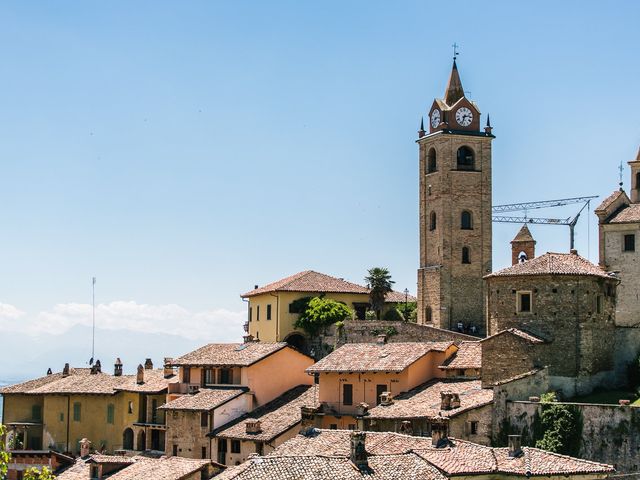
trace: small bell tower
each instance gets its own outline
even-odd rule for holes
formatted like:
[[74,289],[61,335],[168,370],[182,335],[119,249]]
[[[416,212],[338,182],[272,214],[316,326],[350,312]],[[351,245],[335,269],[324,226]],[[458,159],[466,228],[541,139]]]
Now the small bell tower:
[[525,223],[511,242],[512,256],[512,265],[535,258],[535,248],[536,242],[532,236],[528,227]]

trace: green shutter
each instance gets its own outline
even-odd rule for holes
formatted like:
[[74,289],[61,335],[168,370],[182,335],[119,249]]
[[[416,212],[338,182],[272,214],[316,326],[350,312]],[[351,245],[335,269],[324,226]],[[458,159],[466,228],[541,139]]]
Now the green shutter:
[[77,422],[81,422],[81,403],[77,402],[76,401],[73,405],[73,420]]
[[113,424],[114,422],[114,405],[112,404],[108,404],[107,409],[107,423],[109,424]]

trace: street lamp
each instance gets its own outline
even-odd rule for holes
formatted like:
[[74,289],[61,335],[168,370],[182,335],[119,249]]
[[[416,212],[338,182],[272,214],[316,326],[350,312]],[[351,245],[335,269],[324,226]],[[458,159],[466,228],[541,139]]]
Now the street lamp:
[[409,292],[408,288],[406,288],[404,289],[405,297],[405,307],[404,311],[405,315],[405,321],[408,321],[407,315],[408,305],[408,296]]

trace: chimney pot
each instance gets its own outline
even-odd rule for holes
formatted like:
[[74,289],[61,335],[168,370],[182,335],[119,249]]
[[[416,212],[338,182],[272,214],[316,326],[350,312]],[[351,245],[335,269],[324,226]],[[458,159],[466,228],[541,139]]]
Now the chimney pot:
[[314,431],[316,426],[316,415],[317,410],[311,407],[301,406],[301,425],[300,434],[307,436],[311,435]]
[[254,285],[254,289],[258,289],[259,286],[256,284]]
[[508,453],[509,457],[513,458],[518,457],[522,453],[521,444],[521,435],[508,435]]
[[248,334],[246,335],[244,335],[243,338],[244,343],[249,343],[253,342],[254,338],[252,335]]
[[153,363],[151,359],[150,358],[146,358],[144,366],[144,368],[149,370],[153,369]]
[[460,397],[458,393],[452,393],[451,396],[451,409],[460,408],[461,404],[461,402]]
[[363,416],[368,414],[369,404],[365,403],[366,402],[362,402],[357,405],[356,410],[356,416]]
[[118,357],[115,362],[114,367],[114,376],[122,376],[123,372],[123,365],[121,359]]
[[47,375],[52,375],[52,373],[53,373],[51,368],[48,368],[47,373]]
[[137,384],[143,384],[144,382],[144,368],[140,363],[137,368],[136,381]]
[[172,365],[173,361],[173,358],[169,357],[165,357],[164,360],[164,365],[163,372],[164,378],[168,378],[174,375],[174,370]]
[[441,393],[441,410],[450,410],[452,407],[452,393],[443,391]]
[[90,455],[91,442],[86,438],[84,438],[79,442],[80,448],[80,455],[83,459],[84,458]]
[[358,469],[362,470],[368,468],[368,461],[367,454],[365,446],[365,440],[366,436],[365,432],[357,431],[353,431],[351,435],[351,441],[350,460]]
[[388,391],[384,391],[380,396],[380,404],[384,406],[387,406],[393,404],[393,395]]
[[62,376],[65,377],[69,376],[70,372],[70,370],[69,363],[65,363],[62,373]]
[[577,249],[571,249],[570,252],[573,255],[578,255],[578,253]]
[[383,345],[387,343],[387,335],[385,334],[379,334],[377,337],[377,344],[379,345]]
[[432,429],[431,433],[432,445],[437,448],[440,448],[447,445],[447,425],[444,423],[439,423],[435,424],[432,424]]
[[252,419],[246,421],[245,426],[246,424],[246,433],[249,434],[258,434],[262,432],[260,420]]

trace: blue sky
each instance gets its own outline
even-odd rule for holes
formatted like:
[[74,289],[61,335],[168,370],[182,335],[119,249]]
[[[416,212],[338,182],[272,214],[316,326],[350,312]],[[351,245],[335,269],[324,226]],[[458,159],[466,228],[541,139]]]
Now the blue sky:
[[[239,293],[303,269],[314,269],[360,282],[370,266],[388,266],[399,288],[415,291],[418,249],[416,129],[435,96],[442,96],[451,65],[451,43],[460,44],[459,66],[464,87],[494,124],[494,204],[588,195],[605,196],[618,186],[617,165],[634,158],[640,142],[638,2],[561,2],[175,2],[39,2],[9,1],[0,4],[0,47],[2,106],[0,110],[0,205],[1,221],[0,332],[7,340],[63,333],[87,322],[92,276],[96,275],[100,328],[181,336],[196,345],[213,339],[228,340],[238,337],[244,309]],[[532,227],[540,251],[567,251],[569,231],[562,227]],[[576,231],[579,252],[597,260],[596,220],[585,213]],[[509,263],[509,243],[518,225],[494,226],[494,269]],[[85,358],[87,346],[75,343],[64,347],[75,358]],[[570,216],[573,209],[538,213],[550,216]],[[190,324],[198,324],[198,335],[184,333]]]

